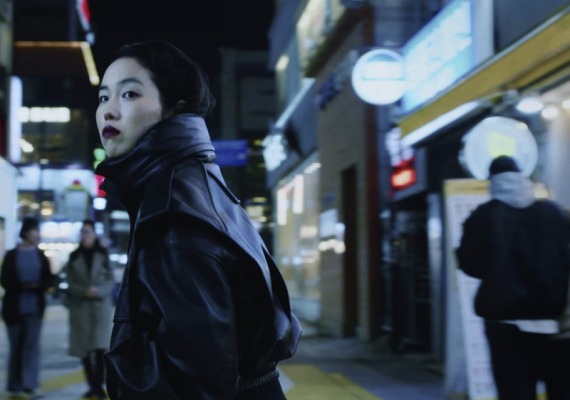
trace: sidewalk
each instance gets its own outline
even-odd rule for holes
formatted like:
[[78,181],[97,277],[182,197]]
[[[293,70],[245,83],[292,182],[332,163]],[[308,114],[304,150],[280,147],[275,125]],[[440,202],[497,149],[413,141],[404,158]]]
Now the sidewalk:
[[[296,354],[290,359],[279,364],[280,379],[288,400],[443,400],[443,376],[427,354],[392,354],[382,342],[367,344],[352,338],[344,339],[315,336],[310,329],[306,329]],[[42,364],[41,377],[45,400],[79,400],[86,389],[84,379],[79,360],[67,355],[67,310],[61,306],[56,305],[48,307],[42,334]],[[7,344],[5,327],[0,323],[0,400],[8,399],[5,393],[5,371],[7,359]]]
[[[388,350],[388,346],[383,339],[374,343],[364,343],[352,338],[330,338],[315,336],[309,336],[302,339],[297,352],[293,358],[280,364],[282,370],[298,381],[300,386],[307,389],[307,393],[301,393],[294,388],[288,392],[288,400],[314,400],[319,399],[328,400],[369,399],[392,400],[440,400],[444,399],[443,388],[443,375],[441,367],[435,363],[430,355],[413,353],[395,354]],[[307,394],[316,389],[316,383],[311,385],[310,371],[306,369],[307,365],[317,369],[323,374],[328,375],[331,386],[338,385],[338,376],[351,383],[353,388],[346,388],[345,397],[332,396],[316,397]],[[298,377],[292,370],[305,365],[305,375]],[[366,397],[361,393],[352,393],[355,387],[370,397]]]

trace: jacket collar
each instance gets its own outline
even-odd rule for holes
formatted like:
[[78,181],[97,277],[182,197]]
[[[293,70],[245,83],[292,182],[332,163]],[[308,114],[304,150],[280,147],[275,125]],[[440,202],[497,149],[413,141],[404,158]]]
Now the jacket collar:
[[131,151],[122,156],[107,159],[99,164],[96,169],[96,173],[106,178],[100,187],[117,199],[131,214],[136,211],[141,200],[144,188],[150,179],[163,171],[169,170],[184,160],[195,159],[205,162],[213,162],[215,154],[205,122],[203,118],[190,114],[178,114],[159,122],[144,135]]

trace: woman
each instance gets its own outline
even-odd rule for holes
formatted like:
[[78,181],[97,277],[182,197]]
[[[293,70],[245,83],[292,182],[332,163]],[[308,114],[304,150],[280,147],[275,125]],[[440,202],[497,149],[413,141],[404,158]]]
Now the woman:
[[243,208],[227,187],[215,161],[215,154],[204,119],[214,107],[214,100],[208,87],[205,72],[175,46],[162,41],[153,40],[123,46],[105,72],[99,92],[99,105],[96,116],[100,137],[108,158],[98,166],[97,173],[106,177],[102,188],[120,200],[130,215],[132,227],[128,261],[116,308],[110,351],[106,354],[107,386],[111,399],[193,399],[272,400],[285,398],[278,379],[277,363],[294,355],[301,331],[299,323],[291,312],[288,295],[283,279]]
[[89,389],[82,398],[95,399],[105,399],[106,395],[103,388],[104,380],[104,362],[103,357],[104,351],[108,349],[112,324],[112,298],[111,294],[114,284],[114,277],[107,251],[100,243],[96,235],[94,222],[90,220],[84,220],[80,231],[81,237],[78,248],[71,253],[66,268],[68,283],[67,303],[69,311],[69,354],[81,358],[82,364]]
[[18,397],[22,391],[28,393],[30,398],[41,398],[41,393],[39,389],[40,347],[40,337],[46,302],[45,294],[54,282],[54,277],[51,272],[49,261],[43,252],[38,247],[40,235],[38,220],[28,217],[23,220],[19,236],[22,240],[16,247],[5,254],[0,275],[0,283],[5,290],[1,313],[7,329],[9,344],[9,352],[7,386],[7,391],[11,393],[12,397]]

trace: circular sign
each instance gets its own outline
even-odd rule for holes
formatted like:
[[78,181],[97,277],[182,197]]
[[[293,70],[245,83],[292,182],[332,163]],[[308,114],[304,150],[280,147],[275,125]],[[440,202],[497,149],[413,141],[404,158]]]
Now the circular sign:
[[471,129],[463,138],[464,144],[460,158],[463,165],[475,179],[488,179],[489,174],[488,170],[491,162],[495,158],[502,155],[507,155],[514,158],[524,176],[529,177],[536,167],[538,158],[538,146],[532,133],[525,123],[515,119],[497,116],[486,118]]
[[400,54],[392,50],[386,49],[376,49],[363,54],[357,61],[353,67],[351,79],[353,88],[358,96],[364,101],[376,105],[385,105],[393,103],[397,101],[403,96],[405,89],[404,59]]

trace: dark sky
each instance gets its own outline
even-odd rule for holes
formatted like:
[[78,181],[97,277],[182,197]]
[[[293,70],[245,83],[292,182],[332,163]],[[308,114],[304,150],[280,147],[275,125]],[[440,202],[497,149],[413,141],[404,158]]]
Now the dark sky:
[[170,41],[184,50],[188,55],[205,68],[209,75],[217,74],[219,66],[219,47],[226,47],[259,50],[266,50],[268,45],[267,36],[273,14],[273,0],[190,0],[157,0],[153,1],[129,0],[90,0],[92,24],[96,33],[96,42],[92,49],[101,76],[111,55],[121,44],[147,38],[162,38]]

